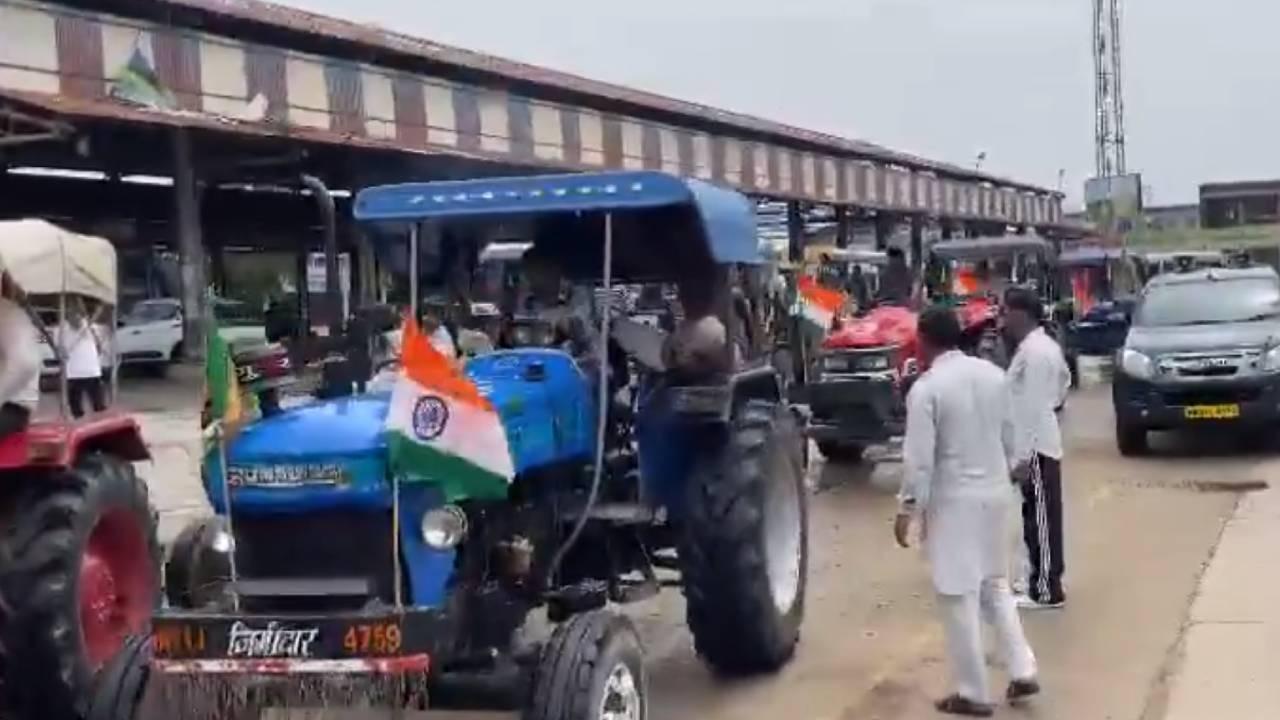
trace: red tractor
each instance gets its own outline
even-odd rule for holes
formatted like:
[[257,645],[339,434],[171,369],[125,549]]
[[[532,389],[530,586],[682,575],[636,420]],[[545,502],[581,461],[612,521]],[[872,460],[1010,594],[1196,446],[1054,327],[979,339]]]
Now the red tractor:
[[[0,512],[3,516],[0,546],[0,591],[3,595],[3,717],[15,719],[69,720],[79,718],[95,675],[122,647],[125,637],[146,629],[157,601],[159,556],[155,518],[145,483],[137,476],[132,463],[150,458],[137,422],[129,416],[109,411],[69,420],[63,355],[33,309],[33,299],[50,300],[59,307],[59,327],[65,322],[68,304],[92,303],[115,311],[117,274],[114,247],[104,239],[74,234],[40,220],[0,221],[0,265],[3,269],[3,302],[14,302],[31,317],[60,370],[59,413],[50,418],[35,413],[26,429],[0,439]],[[113,352],[109,338],[98,349]]]
[[[808,432],[828,460],[857,461],[868,445],[883,443],[902,433],[905,421],[905,397],[910,385],[922,369],[917,346],[917,307],[880,303],[859,311],[854,317],[837,319],[813,362],[807,392],[811,416]],[[931,294],[932,302],[953,305],[965,331],[963,350],[999,360],[1001,345],[997,339],[998,305],[992,285],[1024,282],[1037,273],[1050,245],[1036,236],[1012,235],[938,242],[929,249],[939,286]]]

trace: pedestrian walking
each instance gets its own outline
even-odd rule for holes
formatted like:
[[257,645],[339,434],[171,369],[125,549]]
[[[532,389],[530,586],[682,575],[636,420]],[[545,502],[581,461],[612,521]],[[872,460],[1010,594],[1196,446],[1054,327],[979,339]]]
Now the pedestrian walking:
[[993,714],[982,637],[983,618],[996,630],[1001,657],[1011,677],[1005,698],[1014,703],[1039,693],[1036,660],[1026,639],[1007,579],[1009,546],[1006,527],[1012,510],[1009,490],[1014,438],[1009,394],[1003,373],[992,363],[960,353],[961,329],[953,311],[934,307],[921,314],[918,333],[921,353],[928,368],[909,392],[900,508],[895,523],[895,538],[901,547],[908,547],[912,519],[919,515],[922,541],[937,596],[954,683],[953,693],[934,704],[941,713],[987,718]]
[[96,326],[98,314],[88,317],[82,301],[78,296],[69,300],[67,306],[67,316],[58,328],[57,338],[65,363],[69,405],[73,418],[81,418],[85,413],[84,402],[88,400],[94,412],[102,412],[106,409],[105,394],[102,379],[101,341]]
[[1023,288],[1013,288],[1006,293],[1004,307],[1004,332],[1015,350],[1007,371],[1016,431],[1017,462],[1013,474],[1022,489],[1023,535],[1030,567],[1026,596],[1019,597],[1019,606],[1029,609],[1062,608],[1066,600],[1062,582],[1065,566],[1063,530],[1063,502],[1061,473],[1063,448],[1058,416],[1071,386],[1071,374],[1060,346],[1041,327],[1043,308],[1036,294]]

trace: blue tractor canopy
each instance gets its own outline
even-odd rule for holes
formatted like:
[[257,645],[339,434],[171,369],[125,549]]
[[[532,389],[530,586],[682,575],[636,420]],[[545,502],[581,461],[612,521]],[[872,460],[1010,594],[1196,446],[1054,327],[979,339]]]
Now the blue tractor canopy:
[[358,193],[354,208],[355,219],[392,231],[427,224],[443,233],[497,240],[532,242],[530,253],[552,261],[572,277],[585,280],[601,276],[607,224],[612,234],[612,275],[616,281],[633,282],[690,280],[718,265],[756,265],[764,262],[756,232],[754,207],[743,195],[699,181],[651,171],[633,171],[412,183],[371,187]]

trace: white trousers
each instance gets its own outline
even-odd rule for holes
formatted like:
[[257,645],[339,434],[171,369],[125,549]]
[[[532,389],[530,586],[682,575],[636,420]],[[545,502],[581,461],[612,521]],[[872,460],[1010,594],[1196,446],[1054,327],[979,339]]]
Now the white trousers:
[[995,628],[1001,661],[1012,679],[1031,679],[1037,675],[1036,660],[1025,636],[1015,601],[1005,577],[984,579],[979,592],[960,595],[939,595],[939,606],[945,630],[947,650],[953,676],[954,692],[967,699],[985,703],[991,703],[981,624],[984,620]]

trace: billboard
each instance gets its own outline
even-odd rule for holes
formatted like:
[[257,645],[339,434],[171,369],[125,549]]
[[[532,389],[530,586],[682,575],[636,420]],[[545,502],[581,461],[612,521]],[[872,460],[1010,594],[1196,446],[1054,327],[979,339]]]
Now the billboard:
[[1143,203],[1141,174],[1129,174],[1127,175],[1093,178],[1085,182],[1085,194],[1086,212],[1088,219],[1105,239],[1112,242],[1122,242],[1125,237],[1141,226]]

